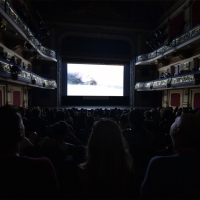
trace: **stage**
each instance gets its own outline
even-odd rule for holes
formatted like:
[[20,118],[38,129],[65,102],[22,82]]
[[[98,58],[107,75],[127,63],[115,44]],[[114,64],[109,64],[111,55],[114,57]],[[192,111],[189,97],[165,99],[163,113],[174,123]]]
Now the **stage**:
[[75,108],[79,110],[81,110],[83,108],[88,110],[92,110],[93,108],[93,110],[97,109],[102,108],[103,110],[108,109],[108,110],[118,108],[116,109],[125,110],[129,110],[133,107],[129,106],[120,106],[122,105],[116,106],[107,106],[103,105],[95,106],[79,106],[75,105],[77,106],[73,105],[75,106],[62,106],[62,108],[68,108],[66,109]]

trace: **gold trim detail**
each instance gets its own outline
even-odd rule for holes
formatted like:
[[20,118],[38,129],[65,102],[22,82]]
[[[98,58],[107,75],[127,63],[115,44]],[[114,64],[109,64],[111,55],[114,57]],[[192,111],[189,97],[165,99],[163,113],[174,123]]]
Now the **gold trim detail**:
[[149,83],[137,83],[135,86],[135,88],[150,88],[152,82],[147,82]]
[[168,80],[162,80],[160,81],[155,81],[153,84],[153,86],[166,86],[168,82]]
[[180,77],[172,78],[171,84],[185,83],[195,81],[194,75],[189,75]]

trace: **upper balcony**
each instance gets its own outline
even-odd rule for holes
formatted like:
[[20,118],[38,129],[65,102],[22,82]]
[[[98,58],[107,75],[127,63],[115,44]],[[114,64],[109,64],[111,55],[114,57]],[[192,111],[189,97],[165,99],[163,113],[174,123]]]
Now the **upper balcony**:
[[57,61],[56,57],[56,53],[55,51],[44,46],[42,44],[36,37],[34,34],[27,25],[23,21],[18,15],[16,11],[12,7],[6,0],[0,0],[0,15],[2,16],[1,23],[1,28],[6,28],[4,29],[10,28],[8,29],[14,32],[18,32],[22,38],[21,38],[30,43],[30,44],[34,49],[34,50],[38,52],[38,55],[42,57],[43,59],[51,61]]
[[159,48],[147,54],[143,54],[136,57],[136,65],[142,65],[154,63],[158,59],[168,55],[180,49],[187,50],[188,50],[188,47],[191,46],[195,45],[200,44],[200,24],[198,24],[198,25],[194,27],[178,37],[177,37],[170,42],[172,43],[168,44],[166,43]]

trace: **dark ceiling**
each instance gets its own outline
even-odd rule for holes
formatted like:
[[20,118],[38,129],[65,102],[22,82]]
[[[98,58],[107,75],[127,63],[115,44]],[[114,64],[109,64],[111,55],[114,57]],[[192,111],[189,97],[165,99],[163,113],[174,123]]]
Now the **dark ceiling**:
[[[139,28],[145,29],[149,32],[154,30],[179,6],[185,1],[183,0],[129,0],[112,1],[114,0],[100,1],[96,0],[90,1],[51,0],[24,0],[25,4],[20,0],[12,0],[14,8],[36,36],[41,42],[43,41],[45,46],[48,42],[47,37],[50,26],[50,22],[65,22],[69,24],[96,25],[108,27],[129,28],[133,30]],[[123,56],[124,60],[128,60],[132,57],[133,51],[130,44],[125,40],[122,41],[114,38],[88,38],[84,36],[67,36],[63,42],[68,45],[63,45],[62,51],[69,57],[77,57],[80,55],[87,57],[102,55],[107,58],[113,57],[115,59]],[[148,49],[144,51],[150,51]]]
[[[181,0],[133,0],[125,1],[127,0],[115,1],[111,0],[103,1],[81,1],[59,0],[29,0],[29,5],[31,5],[33,10],[37,10],[42,19],[45,20],[63,21],[73,23],[79,23],[101,25],[119,26],[128,27],[142,27],[146,26],[151,28],[156,26],[159,19],[171,9],[177,2],[181,2]],[[30,12],[36,14],[37,12]]]

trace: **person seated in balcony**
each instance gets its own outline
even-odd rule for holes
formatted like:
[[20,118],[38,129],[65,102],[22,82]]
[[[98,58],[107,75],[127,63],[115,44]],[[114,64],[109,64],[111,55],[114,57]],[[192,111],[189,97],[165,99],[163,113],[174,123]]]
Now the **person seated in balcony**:
[[165,78],[165,74],[163,73],[161,73],[160,78]]
[[141,188],[141,193],[143,198],[148,199],[200,199],[200,178],[200,156],[199,152],[200,140],[200,118],[192,114],[184,114],[177,118],[171,127],[170,131],[170,135],[173,143],[174,155],[166,156],[157,156],[151,159],[143,182]]
[[20,113],[18,109],[12,106],[6,106],[0,107],[0,128],[1,132],[0,137],[0,176],[1,192],[0,197],[3,199],[36,199],[40,198],[44,199],[53,198],[57,198],[59,187],[55,170],[52,164],[49,159],[45,158],[32,158],[24,157],[19,155],[20,149],[20,142],[24,139],[25,133],[23,122]]
[[105,199],[124,198],[133,198],[135,194],[134,175],[132,168],[132,159],[129,153],[125,148],[123,139],[120,128],[117,123],[111,120],[107,119],[103,119],[98,121],[94,124],[93,129],[87,147],[87,161],[81,165],[78,169],[78,176],[80,183],[80,190],[83,198],[89,198],[98,199],[100,198]]

